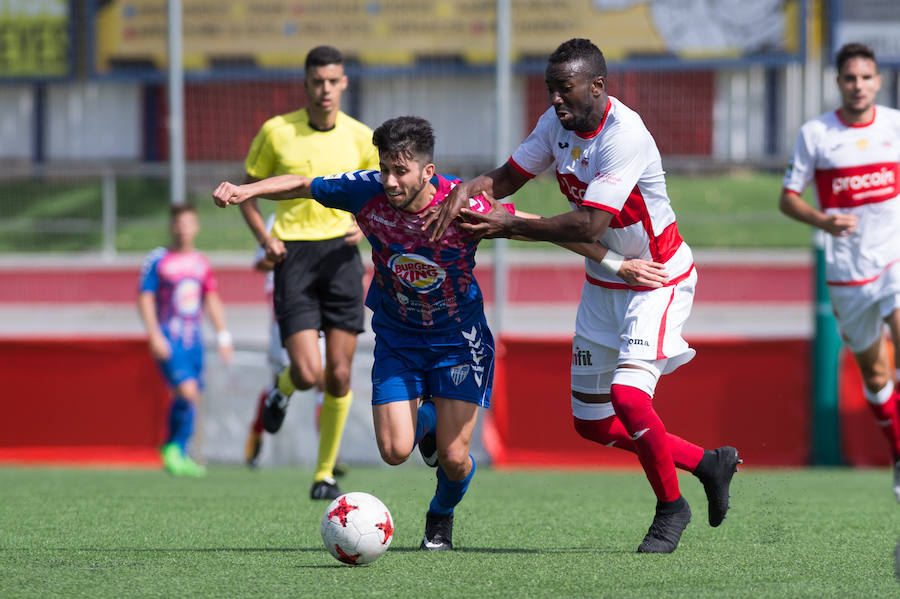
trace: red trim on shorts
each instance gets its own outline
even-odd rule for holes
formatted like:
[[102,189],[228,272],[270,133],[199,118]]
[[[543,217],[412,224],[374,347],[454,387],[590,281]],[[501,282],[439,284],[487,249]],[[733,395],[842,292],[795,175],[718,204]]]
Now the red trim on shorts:
[[[586,273],[586,281],[599,287],[611,289],[627,289],[640,292],[651,291],[658,288],[643,286],[631,286],[625,283],[610,282],[597,279]],[[663,288],[673,286],[684,280],[691,274],[695,267],[693,262],[691,267],[682,274],[666,282]]]
[[671,292],[670,299],[664,312],[661,320],[657,343],[657,354],[656,359],[659,360],[666,358],[662,350],[665,333],[665,328],[668,310],[673,302],[675,289],[673,287]]
[[513,168],[524,176],[530,179],[534,178],[536,175],[532,174],[516,163],[511,156],[508,160],[508,164],[512,166]]
[[873,282],[879,278],[890,268],[894,265],[900,263],[900,257],[888,263],[877,275],[863,280],[841,281],[826,281],[826,285],[839,287],[854,286],[861,286]]

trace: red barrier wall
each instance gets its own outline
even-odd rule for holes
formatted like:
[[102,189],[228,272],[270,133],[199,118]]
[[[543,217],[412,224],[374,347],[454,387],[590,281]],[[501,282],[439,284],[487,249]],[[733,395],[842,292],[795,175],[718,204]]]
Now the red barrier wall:
[[[669,431],[707,448],[728,444],[737,447],[748,466],[805,465],[809,458],[810,341],[806,340],[740,340],[691,340],[698,357],[660,380],[654,404]],[[569,377],[571,339],[537,339],[503,336],[498,344],[498,367],[490,421],[485,424],[485,441],[495,466],[637,466],[636,457],[624,451],[601,447],[578,436],[573,427],[570,405]]]
[[[840,361],[839,392],[839,419],[841,452],[846,464],[856,466],[883,466],[891,463],[891,456],[888,443],[876,423],[863,392],[862,376],[851,353],[845,349],[841,354]],[[891,356],[891,364],[893,364],[892,344],[888,341],[887,345]]]
[[164,438],[168,394],[156,365],[148,353],[145,339],[136,338],[115,339],[0,339],[0,379],[2,386],[0,397],[0,461],[100,462],[105,463],[158,464],[158,446]]

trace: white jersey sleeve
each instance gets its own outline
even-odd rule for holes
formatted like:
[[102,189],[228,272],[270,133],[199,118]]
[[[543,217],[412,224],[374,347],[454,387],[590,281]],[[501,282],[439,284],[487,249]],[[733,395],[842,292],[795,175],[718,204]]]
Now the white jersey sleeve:
[[533,178],[551,166],[555,161],[552,145],[555,132],[558,127],[558,120],[552,107],[540,117],[535,127],[529,135],[519,146],[515,151],[509,161],[516,169],[529,178]]
[[809,127],[801,127],[794,145],[791,159],[783,178],[783,188],[801,194],[813,179],[815,172],[815,142],[811,139],[812,133]]

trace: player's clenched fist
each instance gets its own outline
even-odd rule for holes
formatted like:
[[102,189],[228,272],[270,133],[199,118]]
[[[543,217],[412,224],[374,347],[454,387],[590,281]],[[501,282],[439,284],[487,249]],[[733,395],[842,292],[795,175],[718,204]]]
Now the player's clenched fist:
[[236,185],[229,182],[221,182],[213,193],[213,199],[218,207],[225,207],[229,205],[234,205],[239,204],[250,198],[250,194],[243,190],[243,186]]

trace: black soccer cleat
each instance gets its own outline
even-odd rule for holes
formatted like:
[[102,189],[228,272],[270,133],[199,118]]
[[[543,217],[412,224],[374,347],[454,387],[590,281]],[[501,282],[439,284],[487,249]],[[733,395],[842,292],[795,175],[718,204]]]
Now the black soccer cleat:
[[706,450],[694,473],[702,482],[708,501],[708,518],[710,526],[717,527],[722,523],[730,506],[729,502],[730,494],[729,489],[732,478],[742,460],[738,456],[738,452],[733,446],[723,446],[712,451]]
[[672,553],[677,547],[683,532],[691,519],[691,513],[688,502],[681,496],[678,500],[664,503],[658,501],[654,519],[645,537],[637,550],[638,553]]
[[332,500],[337,498],[343,494],[334,479],[327,478],[320,481],[314,482],[309,493],[312,500]]
[[290,397],[286,396],[275,386],[269,393],[264,402],[262,413],[262,423],[265,430],[270,433],[277,433],[280,429],[285,418],[286,410],[290,401]]
[[433,430],[423,436],[418,443],[418,449],[425,464],[433,468],[438,466],[438,454],[436,444],[436,436]]
[[437,551],[453,550],[452,541],[453,513],[447,514],[435,514],[429,511],[426,515],[426,524],[424,537],[420,545],[420,550]]

